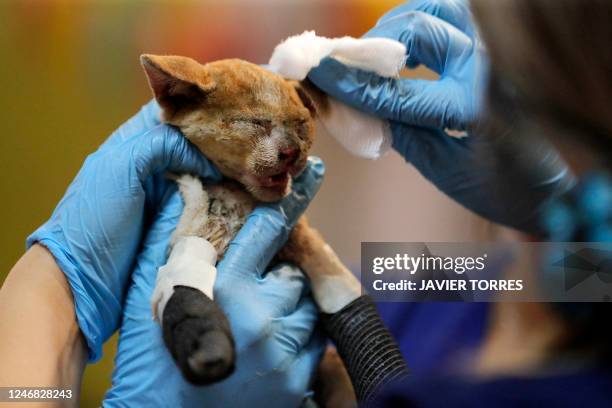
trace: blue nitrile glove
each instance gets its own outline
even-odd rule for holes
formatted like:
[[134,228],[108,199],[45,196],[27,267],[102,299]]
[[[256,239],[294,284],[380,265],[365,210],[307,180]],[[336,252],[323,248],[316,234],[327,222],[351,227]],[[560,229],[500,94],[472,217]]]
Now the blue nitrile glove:
[[[336,60],[328,58],[310,72],[309,79],[322,90],[345,103],[389,121],[393,137],[393,147],[439,189],[464,206],[491,220],[530,232],[540,233],[538,216],[547,198],[565,191],[573,185],[573,177],[564,162],[552,147],[543,143],[535,148],[540,155],[524,155],[523,146],[511,146],[505,149],[507,166],[499,166],[494,147],[487,145],[491,138],[469,133],[480,111],[488,74],[488,64],[485,51],[481,45],[474,27],[467,0],[414,0],[398,7],[385,14],[364,37],[383,37],[397,40],[406,45],[408,54],[407,66],[412,67],[422,64],[441,75],[439,80],[382,78],[372,73],[346,67]],[[503,197],[492,199],[500,183],[499,170],[513,172],[517,161],[529,171],[527,177],[519,180],[517,185],[505,186]],[[469,137],[461,139],[449,137],[444,129],[468,130]],[[516,203],[516,197],[522,197],[520,205]]]
[[67,278],[73,293],[78,323],[87,343],[90,361],[96,361],[101,355],[102,344],[118,327],[121,317],[122,307],[129,281],[144,230],[151,219],[151,210],[159,200],[160,191],[170,182],[161,176],[165,171],[193,173],[215,179],[220,177],[218,171],[175,128],[159,123],[159,106],[153,100],[110,136],[99,149],[88,157],[49,220],[36,230],[27,240],[28,247],[38,242],[49,249]]
[[306,279],[300,270],[288,264],[280,264],[270,269],[266,266],[286,240],[291,229],[319,188],[324,170],[319,159],[310,159],[309,166],[294,184],[293,192],[280,202],[260,205],[252,213],[236,238],[231,242],[225,255],[217,268],[214,299],[227,314],[236,343],[236,370],[229,378],[213,386],[197,387],[185,382],[163,341],[160,325],[152,319],[150,300],[156,281],[157,269],[166,263],[168,241],[182,211],[183,205],[179,195],[171,192],[168,201],[150,231],[138,260],[126,302],[113,378],[113,384],[104,401],[104,407],[247,407],[255,406],[288,407],[298,406],[307,392],[312,374],[323,350],[323,339],[314,331],[318,315],[317,309],[310,295]]

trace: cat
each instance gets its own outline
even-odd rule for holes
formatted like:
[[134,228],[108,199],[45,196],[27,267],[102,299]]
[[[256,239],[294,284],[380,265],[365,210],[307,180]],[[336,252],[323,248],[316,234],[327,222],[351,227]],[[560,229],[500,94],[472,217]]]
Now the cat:
[[[222,257],[230,241],[234,237],[257,202],[273,202],[285,197],[291,190],[292,177],[299,175],[305,168],[309,151],[315,138],[315,98],[324,110],[325,99],[309,84],[289,81],[257,65],[238,59],[230,59],[201,64],[190,58],[178,56],[142,55],[141,61],[154,95],[161,109],[161,120],[178,128],[220,171],[228,180],[215,185],[203,185],[198,178],[188,175],[177,176],[177,182],[186,206],[171,240],[171,247],[182,237],[196,236],[207,239],[215,248],[218,259]],[[232,373],[235,362],[234,342],[227,319],[218,306],[202,291],[186,286],[176,286],[160,317],[165,343],[185,378],[193,384],[203,385],[219,381]],[[292,251],[285,251],[285,259],[291,258]]]

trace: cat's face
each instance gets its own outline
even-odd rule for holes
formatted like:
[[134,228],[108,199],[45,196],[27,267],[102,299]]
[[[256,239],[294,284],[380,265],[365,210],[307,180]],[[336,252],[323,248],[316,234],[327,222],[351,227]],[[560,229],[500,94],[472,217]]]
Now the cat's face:
[[297,83],[288,81],[256,65],[240,60],[223,60],[202,65],[186,57],[144,55],[141,59],[157,100],[162,108],[163,120],[180,128],[184,135],[202,151],[219,169],[224,175],[242,183],[255,198],[262,201],[275,201],[287,195],[291,188],[291,177],[299,174],[306,165],[308,152],[314,140],[314,104]]

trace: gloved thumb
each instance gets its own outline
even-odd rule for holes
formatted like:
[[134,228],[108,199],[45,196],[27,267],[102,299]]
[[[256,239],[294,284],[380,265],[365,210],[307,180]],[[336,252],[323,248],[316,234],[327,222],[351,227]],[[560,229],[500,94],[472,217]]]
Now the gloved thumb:
[[167,262],[169,241],[183,210],[184,205],[175,183],[170,183],[159,207],[159,210],[144,239],[141,251],[138,256],[132,278],[132,286],[130,290],[130,296],[127,302],[124,313],[130,314],[132,318],[141,317],[151,318],[150,301],[156,282],[157,270]]
[[147,177],[153,174],[166,172],[181,173],[190,173],[215,182],[221,178],[221,174],[208,159],[174,127],[167,125],[160,125],[129,141],[133,146],[133,157],[139,179],[144,183]]
[[112,378],[112,385],[103,402],[103,407],[148,406],[146,407],[179,406],[183,389],[187,386],[165,347],[159,325],[151,317],[150,299],[155,285],[158,268],[166,262],[169,240],[182,212],[183,204],[175,183],[168,183],[168,187],[162,200],[157,214],[143,241],[142,249],[137,259],[130,286],[123,309],[123,316],[119,339],[119,343]]
[[245,273],[248,278],[261,277],[273,256],[279,251],[286,241],[291,230],[319,189],[324,175],[324,166],[322,161],[315,157],[309,157],[307,169],[294,181],[292,192],[286,197],[278,202],[259,205],[249,216],[245,224],[235,238],[230,244],[226,253],[219,266],[219,270],[233,271],[239,273]]

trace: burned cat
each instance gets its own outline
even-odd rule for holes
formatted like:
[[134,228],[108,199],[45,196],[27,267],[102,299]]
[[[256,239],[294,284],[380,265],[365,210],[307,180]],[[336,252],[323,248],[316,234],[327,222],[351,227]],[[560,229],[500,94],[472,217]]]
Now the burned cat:
[[318,97],[312,90],[308,93],[300,83],[286,80],[254,64],[234,59],[201,64],[187,57],[143,55],[141,61],[156,99],[161,108],[163,121],[178,128],[229,180],[216,185],[203,185],[198,178],[188,175],[178,175],[177,179],[185,207],[171,241],[169,264],[194,248],[193,237],[204,238],[209,245],[210,264],[178,263],[179,267],[193,275],[193,280],[171,279],[171,269],[160,268],[157,285],[152,302],[154,316],[161,322],[164,340],[178,366],[187,380],[195,384],[208,384],[225,378],[233,371],[235,359],[234,343],[227,318],[212,300],[215,274],[214,262],[222,257],[230,241],[234,237],[257,202],[269,202],[281,199],[291,191],[292,178],[300,174],[306,166],[308,153],[314,139],[315,106],[309,94]]

